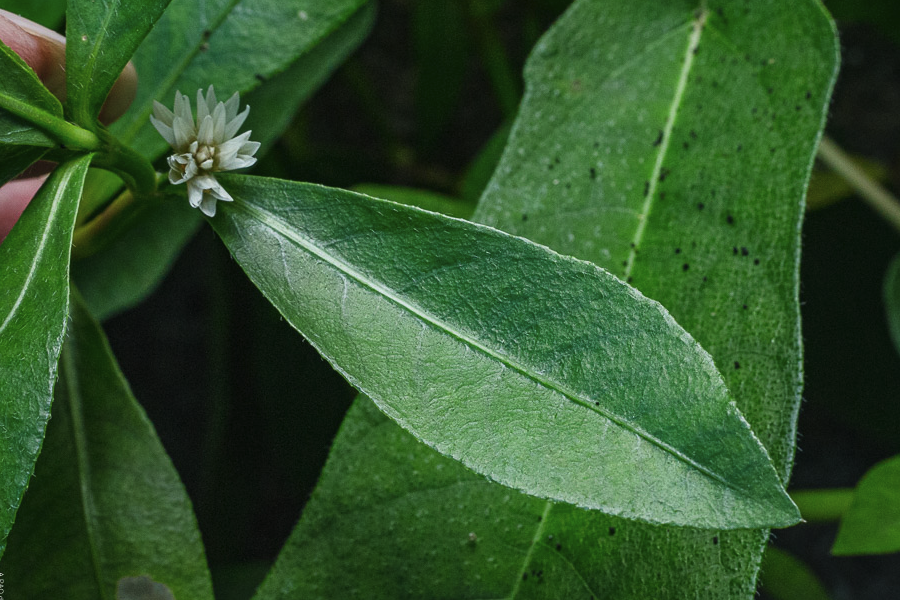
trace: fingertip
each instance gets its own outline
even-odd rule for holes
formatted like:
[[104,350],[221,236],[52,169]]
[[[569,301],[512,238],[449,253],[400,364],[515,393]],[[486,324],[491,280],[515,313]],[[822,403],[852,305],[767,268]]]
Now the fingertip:
[[44,84],[60,101],[64,101],[66,94],[65,71],[65,38],[58,33],[13,13],[0,9],[0,39],[22,58],[35,72]]

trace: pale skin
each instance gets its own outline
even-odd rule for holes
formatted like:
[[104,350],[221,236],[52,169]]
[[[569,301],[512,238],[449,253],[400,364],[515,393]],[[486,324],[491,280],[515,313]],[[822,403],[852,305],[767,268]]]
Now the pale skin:
[[[0,39],[23,59],[35,72],[48,89],[62,101],[66,96],[65,73],[65,38],[57,33],[6,11],[0,9]],[[16,179],[0,187],[0,243],[6,237],[53,167],[52,163],[37,163]],[[137,73],[130,62],[125,68],[110,92],[100,114],[101,123],[109,124],[123,114],[134,99],[137,86]]]

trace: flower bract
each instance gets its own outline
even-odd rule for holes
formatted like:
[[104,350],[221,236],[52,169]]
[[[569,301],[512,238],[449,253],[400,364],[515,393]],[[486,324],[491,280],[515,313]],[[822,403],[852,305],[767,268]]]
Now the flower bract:
[[239,96],[236,92],[225,102],[217,102],[213,86],[209,86],[205,96],[200,89],[197,93],[197,113],[195,122],[189,98],[177,91],[175,95],[174,112],[155,100],[151,122],[176,153],[167,158],[170,169],[169,179],[172,184],[187,183],[189,205],[201,210],[204,214],[211,217],[215,215],[217,202],[234,200],[215,178],[215,173],[249,167],[256,162],[254,155],[261,144],[249,140],[250,131],[236,135],[249,113],[249,105],[238,114]]

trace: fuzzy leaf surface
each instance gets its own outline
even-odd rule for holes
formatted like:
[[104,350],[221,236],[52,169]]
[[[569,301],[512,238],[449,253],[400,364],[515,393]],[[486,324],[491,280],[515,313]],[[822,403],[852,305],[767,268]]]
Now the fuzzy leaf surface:
[[134,53],[168,5],[171,0],[105,0],[101,2],[94,0],[68,0],[66,15],[66,66],[67,108],[70,118],[85,127],[94,129],[97,116],[112,86]]
[[103,332],[77,295],[73,295],[72,314],[60,363],[60,378],[56,389],[53,414],[33,482],[26,495],[2,565],[7,587],[20,597],[33,599],[114,600],[120,579],[138,575],[147,576],[169,589],[176,598],[212,600],[212,588],[200,536],[188,497],[147,416],[135,400],[114,359]]
[[60,165],[49,177],[0,247],[0,432],[0,507],[0,555],[33,470],[45,433],[68,311],[69,287],[69,257],[76,212],[84,179],[91,157],[86,157]]
[[221,179],[236,201],[222,204],[222,216],[210,221],[242,268],[279,311],[358,389],[373,398],[382,410],[431,446],[499,482],[531,494],[645,521],[730,528],[793,524],[800,516],[778,481],[766,454],[735,407],[708,355],[677,325],[663,308],[599,268],[489,228],[341,190],[270,179],[234,176]]
[[[609,268],[664,305],[712,354],[742,410],[768,448],[783,478],[789,473],[800,394],[800,364],[797,259],[804,190],[836,71],[837,45],[832,23],[819,3],[737,2],[577,2],[539,43],[526,68],[527,90],[509,147],[475,218]],[[329,597],[333,590],[357,589],[382,598],[451,597],[552,598],[556,597],[667,598],[753,598],[766,530],[726,532],[645,525],[561,504],[525,503],[515,495],[502,505],[489,498],[489,483],[470,481],[455,508],[425,498],[434,487],[430,471],[438,457],[381,439],[388,433],[353,437],[354,428],[394,429],[386,420],[370,425],[357,408],[347,418],[321,482],[264,590],[303,589],[312,597]],[[460,523],[470,523],[479,543],[502,542],[496,551],[459,556]],[[335,568],[311,574],[304,567],[327,547]],[[454,564],[456,589],[429,583],[430,573],[448,569]],[[390,469],[377,466],[385,452],[395,458]],[[507,542],[511,530],[522,527],[519,544]],[[362,573],[349,584],[346,572]],[[494,580],[484,573],[497,564]],[[352,455],[356,443],[367,449]],[[340,548],[364,548],[358,554]]]

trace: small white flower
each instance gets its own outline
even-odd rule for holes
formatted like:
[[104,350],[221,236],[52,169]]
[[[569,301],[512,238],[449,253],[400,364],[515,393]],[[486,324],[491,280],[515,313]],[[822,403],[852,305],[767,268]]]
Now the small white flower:
[[197,93],[197,114],[196,127],[188,97],[176,91],[174,113],[159,102],[154,101],[153,114],[150,118],[152,124],[176,152],[168,158],[170,182],[175,185],[187,182],[189,204],[211,217],[216,214],[216,200],[227,201],[234,200],[215,178],[214,173],[249,167],[256,162],[254,155],[260,146],[258,142],[249,141],[250,130],[234,137],[249,113],[249,105],[238,115],[239,97],[238,93],[233,94],[227,102],[217,102],[212,84],[204,97],[201,89]]

